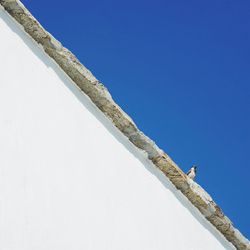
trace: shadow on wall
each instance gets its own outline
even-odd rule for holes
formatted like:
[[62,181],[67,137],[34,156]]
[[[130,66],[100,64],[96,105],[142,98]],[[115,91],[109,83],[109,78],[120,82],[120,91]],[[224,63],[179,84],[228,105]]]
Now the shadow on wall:
[[7,14],[2,10],[2,7],[0,7],[0,18],[4,20],[11,30],[19,36],[30,50],[49,68],[53,69],[64,84],[70,90],[83,106],[85,106],[89,111],[93,115],[98,119],[115,139],[120,143],[135,157],[142,163],[144,167],[160,181],[165,188],[172,192],[179,201],[199,223],[215,237],[225,249],[236,249],[223,237],[201,214],[181,192],[177,190],[174,186],[160,170],[155,167],[150,160],[147,159],[146,155],[132,144],[112,123],[92,102],[88,96],[86,96],[55,62],[41,49],[38,50],[38,44],[32,39],[26,39],[29,35],[23,31],[23,27],[19,24],[13,25],[14,20]]

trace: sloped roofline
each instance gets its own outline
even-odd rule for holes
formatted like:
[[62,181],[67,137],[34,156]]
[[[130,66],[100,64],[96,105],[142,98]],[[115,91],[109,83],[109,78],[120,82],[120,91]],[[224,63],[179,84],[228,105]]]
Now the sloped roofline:
[[132,120],[113,100],[107,89],[93,76],[91,72],[84,67],[75,56],[41,26],[38,22],[19,0],[0,0],[0,3],[4,8],[43,49],[62,69],[85,94],[89,96],[92,101],[130,141],[139,149],[147,153],[148,158],[157,168],[161,170],[168,179],[172,182],[174,186],[184,194],[187,198],[201,213],[221,234],[239,250],[250,250],[250,243],[233,225],[231,221],[225,216],[220,208],[212,199],[205,190],[204,190],[196,183],[190,180],[168,155],[161,150],[154,142],[140,131]]

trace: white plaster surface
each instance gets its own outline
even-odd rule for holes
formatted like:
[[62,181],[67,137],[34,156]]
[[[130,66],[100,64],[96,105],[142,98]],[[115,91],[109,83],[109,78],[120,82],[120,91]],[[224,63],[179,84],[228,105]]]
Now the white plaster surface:
[[182,194],[178,192],[160,172],[153,167],[143,154],[134,147],[72,83],[68,78],[20,28],[0,7],[0,250],[84,250],[203,250],[234,249],[199,213]]

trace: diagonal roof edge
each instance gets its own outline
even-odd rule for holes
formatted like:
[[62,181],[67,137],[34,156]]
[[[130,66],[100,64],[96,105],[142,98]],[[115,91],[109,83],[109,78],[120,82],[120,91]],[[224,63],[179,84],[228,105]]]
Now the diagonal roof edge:
[[206,192],[196,183],[189,179],[167,154],[162,151],[154,142],[140,131],[128,115],[115,103],[107,90],[78,60],[70,51],[65,48],[51,35],[45,30],[19,0],[0,0],[0,3],[4,8],[45,51],[62,69],[86,95],[88,95],[92,101],[112,122],[137,148],[146,152],[148,157],[156,167],[160,169],[168,179],[172,182],[174,186],[184,194],[187,198],[201,213],[217,230],[223,234],[225,238],[235,246],[239,250],[250,250],[250,242],[235,228],[230,220],[226,217],[218,206]]

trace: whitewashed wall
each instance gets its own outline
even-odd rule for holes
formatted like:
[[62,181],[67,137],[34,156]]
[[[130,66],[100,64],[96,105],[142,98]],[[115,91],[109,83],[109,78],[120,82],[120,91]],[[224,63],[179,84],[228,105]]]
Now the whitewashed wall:
[[0,250],[7,250],[78,250],[201,250],[234,249],[190,204],[146,159],[144,155],[133,147],[77,88],[72,83],[67,77],[19,27],[4,11],[0,8]]

